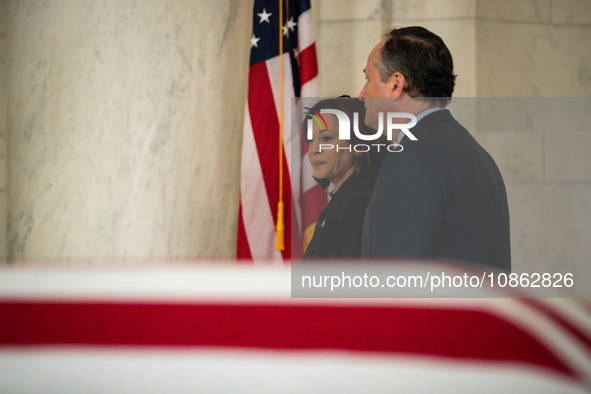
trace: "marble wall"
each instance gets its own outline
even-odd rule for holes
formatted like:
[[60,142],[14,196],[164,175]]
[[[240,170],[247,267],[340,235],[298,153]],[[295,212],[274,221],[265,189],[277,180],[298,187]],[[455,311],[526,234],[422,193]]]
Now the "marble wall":
[[7,15],[7,3],[4,1],[0,1],[0,261],[6,260],[7,256],[7,172],[6,160],[7,122],[7,66],[7,23],[6,19]]
[[478,40],[478,96],[484,97],[495,96],[530,97],[588,97],[591,93],[591,47],[588,43],[591,37],[591,3],[587,0],[542,0],[517,2],[506,0],[479,0],[477,32]]
[[[511,213],[513,259],[517,268],[524,271],[573,272],[579,280],[591,281],[588,265],[591,258],[591,158],[589,154],[591,147],[591,99],[497,101],[491,112],[481,112],[476,137],[491,153],[499,165],[506,181]],[[591,2],[584,0],[548,0],[516,1],[478,0],[477,5],[477,93],[479,97],[591,97],[591,13]],[[534,116],[527,116],[524,107],[538,106]]]
[[591,257],[591,245],[588,241],[591,235],[591,159],[588,152],[591,147],[591,98],[539,98],[496,98],[456,99],[454,105],[460,105],[465,101],[477,101],[477,105],[471,105],[477,114],[474,127],[470,129],[477,139],[495,159],[503,175],[507,188],[511,218],[512,254],[516,270],[531,272],[573,272],[579,280],[591,280],[588,264]]
[[454,93],[455,97],[472,97],[476,95],[477,79],[476,66],[477,50],[481,49],[477,47],[476,24],[476,0],[425,0],[413,1],[393,0],[390,9],[390,24],[388,28],[417,25],[423,26],[439,35],[444,41],[452,53],[454,60],[455,71],[458,76]]
[[493,96],[528,97],[587,97],[591,89],[591,46],[585,44],[589,39],[589,28],[591,24],[591,2],[583,0],[371,0],[362,2],[354,0],[316,0],[315,4],[319,14],[318,31],[319,60],[321,72],[321,94],[327,96],[343,92],[357,94],[363,85],[363,68],[369,52],[378,41],[383,33],[394,27],[421,25],[435,32],[442,37],[452,52],[458,76],[455,97],[489,97]]
[[209,1],[116,0],[96,1],[15,1],[7,1],[7,34],[1,36],[9,41],[8,115],[9,211],[7,248],[9,259],[23,261],[39,258],[104,258],[229,257],[234,256],[241,138],[249,49],[247,37],[250,31],[252,2],[239,0]]
[[384,30],[382,19],[382,5],[380,0],[365,1],[361,2],[353,0],[317,0],[315,4],[319,18],[317,40],[320,86],[320,96],[326,97],[337,96],[344,94],[355,96],[361,91],[365,80],[363,70],[366,64],[367,56]]
[[371,0],[367,1],[347,0],[316,0],[319,15],[318,38],[319,60],[322,96],[330,96],[342,94],[358,95],[365,82],[363,73],[369,52],[380,40],[382,35],[394,27],[421,25],[439,34],[453,53],[458,76],[455,94],[462,97],[476,96],[476,0]]

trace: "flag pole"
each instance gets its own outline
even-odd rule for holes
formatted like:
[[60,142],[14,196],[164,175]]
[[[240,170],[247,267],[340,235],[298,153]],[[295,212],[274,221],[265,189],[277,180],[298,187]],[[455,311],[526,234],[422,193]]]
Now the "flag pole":
[[276,249],[281,251],[285,250],[285,235],[284,212],[283,189],[283,30],[283,0],[279,0],[279,69],[279,147],[279,198],[277,210],[276,235]]

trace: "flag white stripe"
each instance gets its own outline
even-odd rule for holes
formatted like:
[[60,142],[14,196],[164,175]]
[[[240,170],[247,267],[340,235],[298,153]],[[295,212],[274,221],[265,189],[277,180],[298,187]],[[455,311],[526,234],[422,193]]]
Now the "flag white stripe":
[[[293,85],[291,64],[289,54],[285,53],[283,57],[283,124],[284,128],[283,133],[283,141],[284,149],[290,174],[292,174],[291,167],[291,159],[290,161],[292,136],[289,127],[291,123],[291,100],[295,95]],[[279,117],[279,107],[281,103],[280,96],[280,76],[279,57],[275,57],[265,62],[268,73],[270,85],[277,114]]]
[[[300,198],[302,195],[302,191],[300,179],[301,178],[303,161],[306,157],[301,155],[302,149],[301,137],[299,133],[300,127],[300,117],[294,114],[290,118],[287,127],[290,129],[286,130],[291,134],[291,144],[290,165],[292,177],[291,178],[291,184],[292,198],[293,202],[292,207],[295,211],[295,217],[297,221],[297,228],[292,222],[292,231],[296,231],[301,234],[302,232],[302,211],[300,203]],[[290,107],[292,110],[298,108],[295,106],[296,100],[293,96],[290,100]]]
[[298,41],[298,51],[303,51],[311,45],[315,43],[311,10],[308,10],[301,14],[299,18]]
[[0,352],[0,389],[4,392],[101,392],[118,393],[141,392],[244,392],[273,393],[334,392],[366,392],[381,393],[404,392],[487,392],[586,393],[585,389],[572,381],[537,368],[472,361],[468,362],[399,356],[384,356],[346,352],[323,351],[309,352],[278,351],[158,349],[112,349],[69,348],[23,350],[11,349]]
[[[298,148],[300,144],[291,137],[293,132],[291,112],[292,104],[292,99],[295,95],[293,84],[291,63],[289,52],[283,55],[283,111],[282,115],[283,121],[283,143],[286,163],[288,167],[291,190],[291,197],[294,202],[291,209],[295,209],[295,215],[297,219],[297,230],[301,233],[301,208],[298,202],[300,194],[299,177],[300,165],[292,159],[292,151],[301,152]],[[279,83],[280,79],[279,70],[280,70],[279,57],[274,57],[266,62],[270,83],[278,118],[279,116],[278,108],[281,104]],[[292,223],[292,230],[296,229],[294,226],[296,223]],[[290,215],[290,212],[285,212],[285,215]],[[284,177],[284,182],[288,179]],[[289,197],[284,195],[284,199]],[[286,230],[286,234],[290,233]]]
[[243,150],[241,166],[241,194],[242,210],[244,226],[252,257],[255,262],[261,258],[273,258],[282,259],[281,253],[274,248],[275,242],[275,226],[264,181],[262,170],[255,141],[247,103],[245,114],[243,137]]
[[563,298],[548,298],[544,300],[544,304],[553,310],[553,312],[568,321],[570,321],[578,328],[587,333],[591,333],[591,314],[589,313],[589,309],[585,309],[583,305]]

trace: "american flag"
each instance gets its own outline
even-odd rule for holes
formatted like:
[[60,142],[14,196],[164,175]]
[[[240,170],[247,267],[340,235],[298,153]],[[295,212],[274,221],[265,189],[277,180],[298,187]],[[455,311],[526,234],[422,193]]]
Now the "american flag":
[[[315,97],[318,72],[315,43],[313,35],[310,0],[283,0],[281,29],[279,22],[280,2],[276,0],[255,0],[253,12],[253,32],[250,39],[251,47],[248,96],[244,125],[241,176],[240,207],[238,224],[237,259],[268,260],[287,260],[302,256],[305,241],[302,237],[304,232],[313,228],[314,221],[327,203],[326,193],[315,183],[307,170],[308,162],[305,158],[307,147],[300,134],[292,134],[290,110],[293,97]],[[280,187],[285,205],[285,250],[276,250],[276,225]],[[282,162],[280,163],[279,138],[280,112],[283,123]],[[283,181],[281,187],[279,179],[280,165],[283,173]],[[283,52],[280,56],[280,33],[282,38]],[[280,90],[280,78],[284,81]],[[292,153],[299,156],[292,159]],[[302,172],[306,172],[308,176],[302,176]]]
[[[0,393],[25,392],[124,392],[296,392],[534,392],[589,392],[591,388],[591,316],[588,303],[568,298],[544,299],[505,297],[501,288],[497,298],[451,299],[422,298],[372,299],[291,299],[291,271],[289,266],[265,266],[166,262],[162,265],[132,269],[124,268],[37,267],[0,267]],[[434,262],[414,261],[396,263],[403,268]],[[448,272],[454,268],[442,262],[438,269]],[[491,296],[488,290],[476,288],[477,295]]]

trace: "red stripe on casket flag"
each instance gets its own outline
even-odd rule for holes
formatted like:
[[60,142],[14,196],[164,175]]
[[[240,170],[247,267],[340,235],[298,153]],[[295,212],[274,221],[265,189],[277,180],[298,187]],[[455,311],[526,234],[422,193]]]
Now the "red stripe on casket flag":
[[537,299],[531,298],[520,298],[519,301],[525,304],[530,308],[538,311],[538,312],[543,314],[561,327],[561,329],[569,333],[576,338],[591,352],[591,339],[583,329],[571,323],[560,315],[545,303]]
[[578,378],[577,374],[554,355],[544,344],[515,324],[485,312],[474,310],[384,307],[259,304],[183,304],[39,302],[0,302],[0,345],[22,346],[39,345],[144,346],[184,346],[250,348],[298,350],[336,349],[340,350],[420,355],[500,362],[520,363],[545,368],[569,376]]

